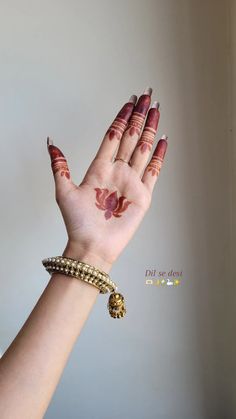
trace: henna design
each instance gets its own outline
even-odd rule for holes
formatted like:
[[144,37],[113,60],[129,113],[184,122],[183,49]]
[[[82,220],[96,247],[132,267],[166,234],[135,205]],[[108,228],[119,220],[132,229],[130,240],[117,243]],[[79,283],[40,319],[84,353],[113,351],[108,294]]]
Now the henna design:
[[93,188],[96,192],[96,198],[97,202],[95,204],[98,208],[105,211],[105,218],[108,219],[112,217],[112,215],[116,217],[121,217],[121,213],[125,211],[131,203],[131,201],[125,201],[127,197],[121,196],[118,199],[117,192],[117,191],[110,193],[108,189],[104,188],[103,189],[99,188]]
[[122,108],[117,115],[115,119],[107,131],[105,135],[109,135],[109,140],[111,140],[116,137],[118,141],[119,140],[120,140],[127,126],[128,121],[132,113],[134,106],[134,100],[136,101],[137,97],[134,95],[129,99],[133,101],[131,102],[127,102]]
[[68,179],[70,179],[70,174],[68,166],[65,157],[59,148],[54,145],[53,144],[52,140],[48,137],[47,139],[48,151],[50,155],[51,160],[51,164],[52,170],[54,174],[59,171],[61,171],[61,176],[65,176]]
[[129,122],[126,130],[131,137],[135,135],[136,134],[139,136],[149,107],[151,99],[149,94],[144,94],[142,95],[141,95],[134,109],[134,111]]
[[169,137],[163,136],[159,141],[156,148],[154,152],[151,160],[147,167],[148,172],[150,171],[152,176],[156,175],[157,176],[159,175],[163,162],[167,147],[167,138]]
[[158,108],[151,108],[148,113],[147,119],[142,135],[137,144],[137,149],[139,146],[139,148],[142,154],[143,153],[147,150],[150,151],[154,142],[154,140],[157,130],[159,120],[160,116],[159,108],[159,103],[157,104]]

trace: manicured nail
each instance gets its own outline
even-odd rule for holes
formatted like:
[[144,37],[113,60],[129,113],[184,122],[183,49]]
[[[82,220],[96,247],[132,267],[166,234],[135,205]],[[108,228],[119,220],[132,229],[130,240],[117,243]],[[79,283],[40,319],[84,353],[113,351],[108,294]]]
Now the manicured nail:
[[129,100],[128,102],[130,103],[130,102],[135,104],[137,100],[137,96],[136,95],[132,95]]
[[143,94],[147,94],[147,95],[151,96],[152,92],[152,88],[151,87],[148,87],[144,90]]
[[168,136],[164,134],[165,135],[162,135],[161,139],[163,139],[167,141],[168,140]]
[[158,101],[154,101],[151,107],[152,108],[154,108],[159,109],[160,103]]
[[53,145],[53,141],[51,140],[49,136],[47,138],[47,145],[49,148],[49,145]]

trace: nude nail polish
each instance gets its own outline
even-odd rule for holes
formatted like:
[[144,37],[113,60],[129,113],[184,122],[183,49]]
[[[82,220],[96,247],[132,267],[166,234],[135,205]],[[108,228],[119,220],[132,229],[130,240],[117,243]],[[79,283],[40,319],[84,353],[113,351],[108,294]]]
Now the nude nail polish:
[[151,96],[152,92],[152,88],[151,87],[148,87],[144,90],[143,94],[147,94],[147,95]]
[[154,101],[151,107],[152,108],[154,108],[159,109],[160,105],[160,104],[158,101]]
[[160,139],[168,141],[166,140],[168,140],[168,136],[164,134],[163,136],[162,134],[162,137]]
[[49,136],[47,138],[47,146],[52,145],[53,145],[53,142]]
[[129,100],[128,102],[134,103],[135,104],[137,100],[137,96],[136,95],[132,95]]

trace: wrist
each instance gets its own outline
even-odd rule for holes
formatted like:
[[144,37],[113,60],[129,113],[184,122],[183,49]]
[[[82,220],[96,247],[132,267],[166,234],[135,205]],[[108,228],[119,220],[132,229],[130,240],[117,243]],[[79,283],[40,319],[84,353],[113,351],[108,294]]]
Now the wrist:
[[68,241],[65,249],[62,255],[62,256],[74,259],[82,262],[87,263],[109,274],[110,271],[112,267],[112,263],[111,263],[107,261],[96,253],[86,249],[81,246],[77,243],[74,243],[70,241]]

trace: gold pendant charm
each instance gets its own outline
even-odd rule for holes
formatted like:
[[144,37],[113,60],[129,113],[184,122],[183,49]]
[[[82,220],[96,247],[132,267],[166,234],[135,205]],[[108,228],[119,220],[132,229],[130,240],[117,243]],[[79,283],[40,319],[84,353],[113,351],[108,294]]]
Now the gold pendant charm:
[[108,305],[109,312],[112,318],[120,318],[125,316],[126,312],[125,304],[124,302],[124,298],[122,294],[114,292],[115,293],[111,293],[109,298]]

